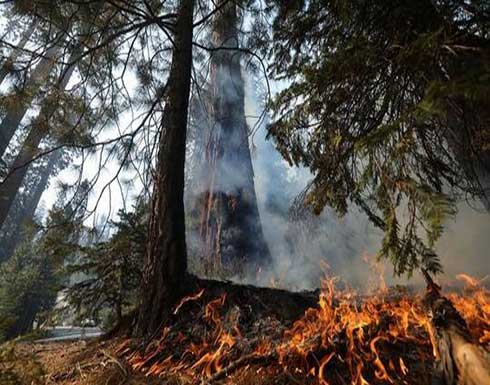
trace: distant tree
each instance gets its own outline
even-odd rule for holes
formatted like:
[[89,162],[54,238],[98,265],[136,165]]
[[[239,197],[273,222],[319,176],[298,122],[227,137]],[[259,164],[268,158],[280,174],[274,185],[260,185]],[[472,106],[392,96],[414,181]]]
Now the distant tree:
[[0,66],[0,83],[1,85],[8,75],[14,72],[15,70],[16,61],[22,51],[30,39],[35,30],[37,22],[35,19],[23,32],[22,30],[21,38],[15,48],[8,57],[4,59]]
[[85,206],[84,198],[80,201],[75,201],[63,208],[56,207],[50,211],[44,229],[38,224],[34,223],[28,236],[24,238],[22,243],[9,260],[0,265],[0,323],[5,328],[0,332],[7,340],[31,331],[35,320],[40,324],[42,314],[49,311],[54,307],[58,293],[61,289],[66,276],[64,270],[65,264],[77,251],[76,245],[83,231],[82,219]]
[[[53,68],[61,49],[59,45],[52,45],[42,55],[40,61],[30,74],[25,83],[18,88],[15,93],[8,98],[2,99],[3,107],[8,111],[0,124],[0,130],[1,134],[0,141],[0,156],[2,158],[12,138],[16,132],[22,120],[31,106],[31,103],[42,85],[45,83],[50,73]],[[60,33],[53,38],[56,41],[61,39]]]
[[[7,217],[9,211],[13,203],[18,190],[22,184],[27,173],[30,165],[40,152],[40,142],[47,137],[53,129],[52,122],[54,116],[61,106],[64,108],[63,114],[67,116],[73,116],[72,108],[77,105],[76,101],[71,100],[67,101],[64,92],[74,70],[73,66],[69,66],[61,71],[59,82],[53,88],[53,89],[43,102],[41,110],[31,126],[28,134],[23,143],[19,152],[10,167],[6,176],[0,184],[0,229]],[[58,126],[62,120],[66,125],[64,132],[68,131],[70,124],[69,120],[57,119]],[[63,142],[63,139],[57,142]]]
[[49,157],[40,159],[32,164],[30,166],[23,183],[16,195],[13,203],[9,210],[8,215],[0,230],[0,262],[7,260],[13,253],[15,249],[29,233],[29,229],[36,220],[35,215],[43,193],[49,185],[50,177],[54,176],[59,170],[65,166],[66,162],[63,158],[62,149],[52,153]]
[[442,234],[444,221],[455,212],[455,201],[464,194],[485,199],[484,183],[490,171],[490,17],[490,6],[484,1],[378,0],[334,1],[315,0],[298,2],[268,2],[275,15],[272,31],[271,71],[275,77],[290,82],[270,106],[276,115],[268,130],[283,155],[290,163],[309,167],[315,176],[306,199],[319,212],[328,204],[343,215],[351,202],[363,209],[375,225],[383,229],[385,234],[380,255],[391,260],[397,274],[410,273],[420,265],[435,273],[442,269],[432,247]]
[[32,239],[26,241],[9,260],[0,267],[1,274],[0,283],[0,319],[4,321],[3,335],[7,340],[31,331],[37,315],[41,312],[49,310],[54,306],[58,287],[51,263],[43,254],[38,254],[36,249],[31,246]]
[[200,111],[199,125],[201,138],[200,164],[195,173],[198,194],[194,203],[199,223],[197,231],[201,241],[200,255],[207,274],[215,274],[221,270],[229,276],[253,272],[269,264],[271,259],[269,248],[264,238],[256,197],[253,168],[249,142],[249,132],[245,116],[244,101],[245,93],[242,72],[242,59],[244,55],[241,51],[243,38],[240,28],[243,16],[241,11],[242,1],[218,1],[215,6],[211,30],[212,42],[209,66],[210,77],[205,91],[200,95],[204,100],[204,111]]
[[67,273],[75,279],[74,283],[67,286],[66,297],[69,303],[74,306],[78,318],[85,319],[101,319],[103,314],[108,321],[105,322],[106,326],[119,323],[123,316],[137,307],[143,263],[146,247],[148,228],[148,208],[146,204],[139,204],[133,212],[119,211],[119,220],[111,222],[110,234],[109,239],[85,245],[79,243],[76,259],[67,265]]

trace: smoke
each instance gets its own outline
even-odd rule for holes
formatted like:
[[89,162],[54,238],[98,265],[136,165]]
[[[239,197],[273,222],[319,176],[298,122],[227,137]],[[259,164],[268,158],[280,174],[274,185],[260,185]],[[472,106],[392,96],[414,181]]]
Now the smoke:
[[463,272],[481,278],[490,275],[490,216],[488,212],[481,210],[477,210],[469,204],[465,202],[458,205],[458,213],[454,220],[450,220],[446,225],[446,230],[438,244],[437,250],[441,257],[441,261],[445,269],[446,278],[451,278],[455,275]]
[[[366,216],[355,207],[351,207],[347,215],[341,218],[328,207],[318,218],[313,216],[306,218],[306,223],[296,223],[291,221],[288,212],[294,199],[305,187],[312,176],[306,168],[292,168],[284,161],[271,140],[266,140],[266,126],[268,122],[266,117],[260,124],[251,138],[256,191],[263,230],[273,257],[273,267],[262,277],[261,284],[267,285],[274,284],[291,289],[309,289],[319,287],[320,281],[325,273],[325,265],[329,266],[329,274],[339,276],[349,285],[364,290],[371,284],[372,276],[381,274],[388,285],[409,284],[419,286],[423,284],[423,278],[415,271],[413,277],[394,277],[392,266],[387,261],[376,264],[374,260],[381,244],[382,233],[372,225]],[[444,271],[441,281],[454,281],[455,275],[464,272],[479,278],[490,275],[490,215],[483,210],[477,211],[466,203],[459,203],[457,216],[446,223],[446,231],[438,243],[436,249],[441,258]],[[245,76],[245,110],[249,127],[255,127],[263,110],[257,90],[257,86],[250,76]]]
[[263,230],[273,258],[273,267],[262,279],[262,284],[274,283],[292,289],[310,289],[318,287],[328,265],[330,274],[341,276],[352,285],[361,286],[365,279],[369,266],[361,257],[367,254],[374,254],[379,247],[381,235],[371,224],[366,216],[354,207],[342,218],[328,208],[318,217],[306,210],[301,220],[292,220],[289,211],[296,197],[300,194],[312,177],[307,169],[298,167],[292,168],[284,161],[271,140],[266,140],[267,115],[261,122],[257,122],[263,111],[256,85],[250,76],[244,76],[246,80],[245,85],[245,110],[249,127],[256,127],[256,131],[251,137],[253,152],[252,162],[254,167],[255,185]]
[[[261,83],[243,71],[245,93],[244,100],[245,114],[250,133],[249,141],[254,172],[253,179],[263,232],[272,257],[272,265],[257,275],[246,277],[233,277],[237,280],[257,284],[267,286],[273,285],[295,290],[318,288],[327,269],[328,274],[338,276],[349,285],[363,291],[382,275],[387,285],[404,284],[423,285],[423,278],[415,271],[413,277],[395,277],[390,263],[375,264],[375,257],[380,248],[382,236],[381,231],[375,228],[364,213],[354,206],[350,207],[347,214],[341,218],[332,210],[327,208],[319,217],[305,209],[299,217],[292,216],[290,210],[295,200],[312,178],[308,169],[288,166],[271,141],[266,139],[268,118],[264,113],[264,103],[260,94]],[[475,211],[464,203],[460,203],[457,217],[446,224],[446,232],[436,247],[445,271],[444,280],[452,280],[456,274],[463,272],[481,278],[490,273],[488,254],[490,247],[490,217],[488,213]],[[214,182],[216,191],[228,192],[250,182],[249,168],[242,164],[244,157],[232,152],[222,159],[216,170],[221,179]],[[225,140],[239,148],[244,139],[242,130],[224,129],[218,122],[203,130],[203,117],[209,114],[203,110],[197,122],[196,140],[207,140],[207,135],[203,135],[203,131],[211,130],[222,135],[233,135]],[[209,173],[190,172],[193,187],[186,193],[193,198],[207,189],[206,180]],[[193,230],[188,225],[187,236],[191,258],[198,255],[203,244],[194,224]],[[216,78],[220,83],[220,89],[236,92],[236,81],[225,71]],[[257,239],[257,228],[250,225],[246,236],[250,239]],[[193,156],[197,163],[202,162],[204,155],[202,150]],[[200,261],[191,262],[191,269],[198,273]],[[240,124],[240,116],[236,116],[227,123]],[[205,149],[205,143],[200,143],[197,148]],[[243,114],[243,110],[236,110],[237,115]],[[223,95],[232,100],[234,95]]]

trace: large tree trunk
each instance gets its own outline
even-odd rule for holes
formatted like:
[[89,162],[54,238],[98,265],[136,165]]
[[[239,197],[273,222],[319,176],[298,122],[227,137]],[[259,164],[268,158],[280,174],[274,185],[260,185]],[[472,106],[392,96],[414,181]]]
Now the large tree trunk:
[[[30,131],[19,153],[15,159],[5,180],[0,183],[0,229],[7,217],[9,211],[14,201],[16,195],[22,183],[29,168],[31,162],[39,152],[39,146],[41,142],[49,133],[49,122],[52,116],[56,112],[57,105],[52,103],[47,97],[48,102],[43,107],[39,115],[34,122]],[[75,66],[70,64],[62,73],[59,82],[54,89],[61,90],[65,89],[73,73]],[[77,57],[81,51],[80,47],[72,53],[69,63],[72,63],[73,58]]]
[[158,155],[151,207],[147,253],[144,266],[140,310],[137,327],[137,335],[147,335],[158,329],[169,315],[172,307],[182,291],[186,275],[187,263],[183,193],[184,189],[184,174],[186,143],[186,135],[192,64],[192,48],[194,0],[180,0],[174,35],[174,44],[171,69],[168,79],[164,113],[159,141]]
[[22,100],[22,102],[16,103],[9,110],[7,114],[2,121],[0,125],[0,158],[3,156],[11,140],[27,111],[36,93],[47,78],[55,63],[57,57],[60,51],[60,45],[54,45],[47,50],[45,54],[31,74],[25,85],[25,89],[28,90],[28,94]]
[[225,4],[219,1],[216,6],[219,10],[215,16],[213,28],[213,40],[214,50],[211,56],[210,111],[211,125],[206,147],[204,164],[200,177],[205,189],[198,203],[201,207],[200,232],[203,248],[204,262],[209,274],[218,271],[223,267],[231,274],[255,271],[270,260],[270,253],[264,238],[258,209],[254,183],[254,176],[248,139],[248,132],[244,109],[244,83],[241,72],[238,28],[237,1],[229,1]]
[[25,46],[33,33],[34,32],[37,21],[33,21],[22,34],[22,38],[18,44],[13,50],[10,55],[0,66],[0,86],[8,74],[12,72],[15,63],[21,51]]

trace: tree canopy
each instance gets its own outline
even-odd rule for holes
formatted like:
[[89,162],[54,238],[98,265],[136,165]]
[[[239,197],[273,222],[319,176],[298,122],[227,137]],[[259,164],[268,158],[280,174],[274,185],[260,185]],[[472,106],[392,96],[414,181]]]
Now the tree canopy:
[[490,6],[484,1],[379,0],[371,1],[314,0],[301,2],[270,2],[276,14],[272,28],[272,75],[287,82],[286,89],[279,93],[271,105],[275,117],[268,131],[283,156],[292,164],[309,166],[314,175],[307,198],[318,213],[327,205],[345,214],[350,203],[360,206],[385,234],[380,255],[391,259],[397,273],[411,272],[420,265],[434,272],[442,269],[432,248],[442,232],[445,219],[455,212],[455,201],[463,196],[477,197],[488,202],[488,178],[490,170],[490,27]]

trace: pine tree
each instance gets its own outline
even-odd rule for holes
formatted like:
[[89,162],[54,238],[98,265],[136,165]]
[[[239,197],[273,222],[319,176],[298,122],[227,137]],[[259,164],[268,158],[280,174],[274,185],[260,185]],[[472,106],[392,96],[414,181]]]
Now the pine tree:
[[[22,146],[20,151],[14,160],[6,177],[0,185],[0,229],[7,217],[9,211],[13,203],[15,196],[21,185],[27,173],[30,164],[39,152],[39,146],[41,142],[50,132],[50,120],[58,107],[60,102],[60,98],[70,79],[74,70],[74,66],[70,65],[63,70],[58,83],[44,101],[40,114],[35,120]],[[74,55],[79,53],[77,49]]]
[[63,269],[66,258],[75,250],[71,245],[75,243],[80,233],[80,219],[76,212],[76,207],[70,206],[70,210],[55,208],[49,213],[47,224],[48,231],[40,231],[39,226],[32,226],[29,234],[10,259],[0,266],[1,275],[0,282],[0,320],[4,320],[3,324],[5,328],[2,333],[7,340],[32,331],[35,320],[39,321],[42,313],[52,310],[56,302],[57,294],[62,287],[63,277]]
[[18,58],[21,51],[25,47],[35,30],[37,22],[35,19],[22,33],[21,39],[15,48],[11,53],[8,58],[7,57],[1,65],[0,63],[0,86],[5,79],[9,74],[13,72],[17,58]]
[[0,230],[0,262],[8,260],[13,254],[16,248],[29,233],[29,230],[36,219],[35,214],[41,199],[42,195],[49,185],[50,177],[55,175],[58,170],[63,167],[62,155],[63,151],[59,150],[49,155],[48,159],[42,158],[30,168],[22,186],[17,193],[12,206],[9,211],[6,221]]
[[[21,90],[22,95],[15,95],[16,100],[12,103],[9,103],[9,109],[6,115],[0,124],[0,157],[3,156],[9,144],[19,125],[26,114],[34,97],[41,86],[43,85],[50,73],[60,52],[60,45],[55,45],[48,48],[42,57],[39,63],[32,72],[27,80],[25,85]],[[61,37],[56,37],[55,40],[59,39]]]
[[[83,276],[67,288],[67,299],[75,308],[77,316],[82,319],[99,319],[105,314],[107,326],[113,326],[121,321],[125,315],[134,310],[138,303],[138,297],[140,286],[144,255],[145,257],[148,229],[148,205],[144,203],[139,203],[132,212],[119,211],[117,221],[112,221],[110,231],[114,230],[109,239],[87,244],[79,244],[76,260],[68,264],[68,273]],[[94,238],[98,238],[101,234],[96,234]],[[112,325],[107,324],[112,320]]]

